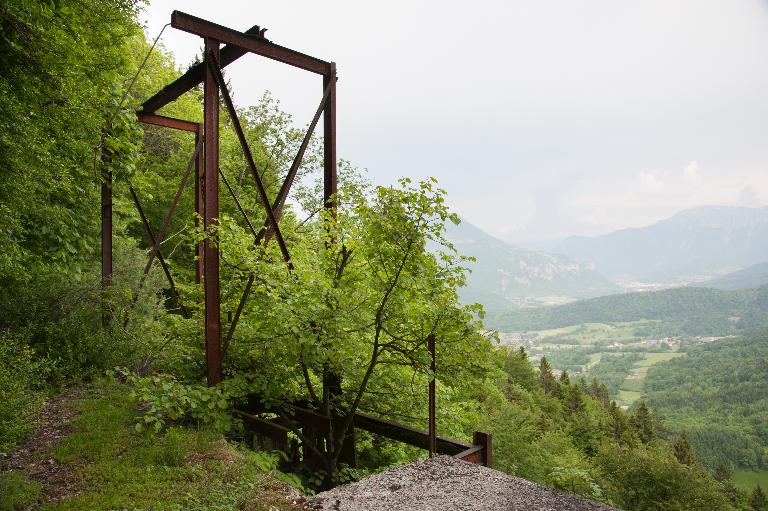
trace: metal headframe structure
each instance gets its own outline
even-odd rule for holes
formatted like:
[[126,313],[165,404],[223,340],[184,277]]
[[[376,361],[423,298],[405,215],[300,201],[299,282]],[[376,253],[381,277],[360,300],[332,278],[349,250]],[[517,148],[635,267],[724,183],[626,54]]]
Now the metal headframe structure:
[[[253,236],[256,245],[265,244],[275,237],[285,263],[293,269],[290,254],[279,225],[287,197],[319,120],[323,116],[323,205],[332,215],[336,214],[335,195],[337,191],[336,114],[336,64],[273,43],[264,37],[265,30],[257,25],[243,33],[175,10],[171,19],[171,27],[202,37],[204,42],[204,59],[144,102],[137,115],[139,122],[191,133],[195,136],[195,147],[177,190],[157,231],[151,225],[138,195],[131,185],[129,191],[140,217],[151,248],[139,285],[141,290],[156,258],[162,267],[178,312],[185,318],[189,317],[161,248],[169,229],[171,219],[194,168],[194,186],[196,218],[207,234],[217,224],[219,215],[219,177],[224,184]],[[322,96],[320,102],[276,197],[270,202],[222,73],[222,69],[249,52],[322,76]],[[361,413],[355,413],[350,445],[343,458],[354,467],[354,429],[358,428],[402,442],[428,449],[430,454],[441,453],[488,466],[492,465],[492,435],[476,431],[470,444],[437,435],[435,407],[435,337],[429,336],[432,377],[429,384],[429,423],[427,432]],[[207,383],[212,386],[222,381],[222,359],[228,348],[256,277],[249,276],[235,313],[225,334],[221,329],[219,248],[207,235],[196,247],[196,283],[202,283],[204,291],[204,329]],[[257,231],[219,165],[219,100],[222,99],[252,175],[259,198],[267,213],[264,223]],[[283,418],[267,420],[253,414],[275,412],[265,407],[258,396],[252,395],[244,410],[235,410],[242,415],[246,429],[272,439],[282,451],[289,451],[287,432],[298,427],[311,434],[328,432],[333,419],[306,408],[303,402],[285,403],[293,418],[289,421]],[[102,235],[102,286],[109,287],[113,274],[112,239],[112,175],[106,170],[102,178],[101,204]],[[159,110],[200,84],[204,87],[204,123],[198,123],[157,114]],[[331,383],[332,391],[340,391],[340,378],[337,374]],[[305,460],[311,461],[311,452],[305,452]],[[113,320],[105,312],[104,323]],[[138,299],[138,291],[133,297],[134,305]]]
[[[140,285],[142,285],[155,259],[159,259],[180,313],[188,316],[160,246],[165,238],[175,208],[194,168],[195,210],[206,232],[217,223],[219,215],[219,177],[221,177],[258,244],[275,238],[286,263],[291,267],[290,253],[280,230],[279,223],[288,194],[321,115],[323,119],[323,198],[325,207],[335,211],[333,197],[337,191],[336,121],[336,65],[271,42],[264,37],[265,29],[255,26],[245,32],[241,32],[174,10],[171,19],[171,27],[203,37],[205,53],[203,61],[192,66],[181,76],[145,101],[137,115],[142,123],[195,133],[195,150],[157,235],[148,220],[138,196],[132,186],[129,191],[139,213],[151,247]],[[319,105],[275,200],[270,202],[222,74],[222,69],[249,52],[322,76],[322,97]],[[207,238],[197,245],[196,281],[204,286],[206,368],[208,385],[215,385],[222,380],[222,359],[232,337],[254,281],[253,274],[248,280],[233,319],[223,340],[220,307],[219,247]],[[220,96],[224,102],[254,181],[260,200],[266,211],[266,221],[259,231],[255,229],[219,166],[219,110]],[[112,243],[112,176],[107,172],[102,181],[102,283],[108,287],[113,274]],[[204,91],[204,123],[198,123],[157,115],[157,111],[202,83]]]

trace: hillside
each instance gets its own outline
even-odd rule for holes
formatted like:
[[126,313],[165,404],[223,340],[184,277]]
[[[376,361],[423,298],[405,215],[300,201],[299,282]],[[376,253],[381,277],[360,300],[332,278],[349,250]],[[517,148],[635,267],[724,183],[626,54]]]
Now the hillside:
[[700,284],[699,286],[719,289],[732,290],[756,288],[768,284],[768,262],[763,262],[722,276]]
[[768,468],[768,422],[768,336],[759,337],[731,339],[688,348],[686,356],[655,365],[649,369],[645,382],[645,390],[650,403],[658,409],[664,418],[664,425],[675,433],[687,433],[700,460],[712,469],[722,463],[735,467],[753,469]]
[[646,227],[625,229],[596,237],[571,237],[557,244],[554,249],[580,262],[593,264],[596,270],[612,278],[658,282],[696,281],[706,276],[714,276],[763,262],[768,254],[768,207],[758,208],[715,206],[704,206],[683,211],[669,218]]
[[472,272],[468,278],[468,285],[460,291],[462,300],[466,303],[480,302],[489,310],[503,310],[513,306],[549,299],[580,298],[603,295],[618,291],[618,287],[587,265],[578,263],[565,256],[529,250],[514,246],[490,235],[464,220],[459,226],[448,224],[446,236],[456,247],[461,254],[476,258],[476,262],[468,264]]
[[691,335],[727,335],[754,331],[768,326],[768,285],[757,289],[737,290],[733,291],[703,288],[684,287],[652,292],[628,293],[588,299],[558,306],[506,312],[489,317],[487,322],[490,326],[507,331],[521,331],[557,328],[585,323],[627,322],[645,319],[662,320],[679,331],[666,334],[671,335],[683,333]]

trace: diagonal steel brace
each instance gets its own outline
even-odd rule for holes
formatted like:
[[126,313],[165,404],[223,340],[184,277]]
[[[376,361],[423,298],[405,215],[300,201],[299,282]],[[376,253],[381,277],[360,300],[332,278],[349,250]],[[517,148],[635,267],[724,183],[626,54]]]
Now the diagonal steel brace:
[[265,189],[257,170],[252,154],[241,125],[227,87],[214,56],[210,53],[206,56],[206,60],[216,81],[228,110],[233,125],[243,150],[248,165],[254,178],[255,183],[261,199],[266,211],[268,220],[274,230],[280,249],[285,260],[291,269],[290,255],[279,227],[273,210],[271,206]]
[[[183,316],[186,320],[190,317],[188,312],[181,301],[180,295],[176,287],[168,266],[159,248],[157,251],[157,255],[175,298]],[[129,189],[131,195],[134,203],[140,215],[142,222],[151,244],[157,247],[157,242],[152,230],[151,226],[146,216],[142,206],[136,193],[131,185]]]

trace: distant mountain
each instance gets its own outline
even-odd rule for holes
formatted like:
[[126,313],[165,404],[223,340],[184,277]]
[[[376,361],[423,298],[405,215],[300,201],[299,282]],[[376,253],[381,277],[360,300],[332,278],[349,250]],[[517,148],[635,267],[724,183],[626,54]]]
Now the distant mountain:
[[647,227],[625,229],[597,237],[574,237],[566,239],[555,246],[554,251],[568,256],[582,263],[591,263],[597,271],[614,279],[636,280],[650,282],[691,282],[733,271],[768,260],[768,207],[758,208],[715,206],[704,206],[687,210]]
[[586,323],[610,323],[646,320],[657,320],[666,323],[670,335],[686,334],[691,335],[726,335],[760,331],[768,328],[768,285],[761,288],[731,291],[707,288],[683,287],[652,292],[627,293],[582,300],[558,306],[521,310],[512,310],[492,316],[485,321],[489,326],[505,331],[525,331],[558,328]]
[[468,277],[468,285],[461,290],[461,298],[466,302],[479,302],[489,310],[506,310],[511,307],[551,300],[567,301],[572,299],[609,294],[618,290],[617,286],[585,264],[578,263],[564,256],[522,249],[492,236],[464,220],[459,226],[449,224],[446,235],[461,254],[475,257],[478,261],[468,264],[472,272]]
[[723,276],[712,280],[696,284],[697,287],[707,287],[728,290],[747,289],[760,287],[768,284],[768,262],[763,262]]

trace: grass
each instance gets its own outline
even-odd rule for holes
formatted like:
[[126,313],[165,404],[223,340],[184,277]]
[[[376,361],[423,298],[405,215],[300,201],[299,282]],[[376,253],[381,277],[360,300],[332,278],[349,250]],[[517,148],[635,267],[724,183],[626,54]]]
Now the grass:
[[642,397],[644,380],[650,367],[655,364],[673,359],[683,355],[685,353],[671,352],[665,353],[645,353],[644,358],[636,362],[633,366],[629,375],[622,384],[617,399],[620,404],[629,406]]
[[630,405],[641,398],[643,392],[627,390],[623,388],[619,390],[617,400],[620,404],[629,406]]
[[685,355],[685,353],[675,352],[665,352],[663,353],[646,353],[644,359],[639,361],[635,365],[635,367],[649,367],[660,362],[664,362],[681,356]]
[[749,470],[736,470],[732,476],[732,480],[736,487],[744,491],[751,492],[756,486],[760,485],[764,490],[768,490],[768,470],[755,471]]
[[26,475],[18,471],[9,471],[0,474],[0,511],[13,511],[23,509],[27,509],[39,500],[41,496],[41,484],[27,479]]
[[609,323],[585,323],[559,328],[528,332],[534,334],[543,342],[554,343],[559,340],[569,340],[575,345],[595,344],[602,342],[615,342],[626,344],[642,339],[637,333],[638,328],[645,327],[658,321],[641,320],[641,321]]
[[[123,386],[117,383],[102,383],[91,389],[85,398],[76,403],[79,413],[74,420],[74,431],[51,448],[49,455],[73,474],[76,490],[59,502],[40,502],[40,509],[49,511],[100,510],[189,510],[194,511],[292,509],[292,504],[284,498],[283,485],[267,473],[274,470],[277,456],[233,448],[218,434],[175,426],[157,436],[147,436],[136,433],[133,427],[137,413],[135,404]],[[27,497],[19,497],[25,504],[17,506],[0,491],[0,510],[26,509],[30,501],[40,500],[39,486],[36,494],[33,486],[28,486]],[[29,485],[20,473],[16,478]]]

